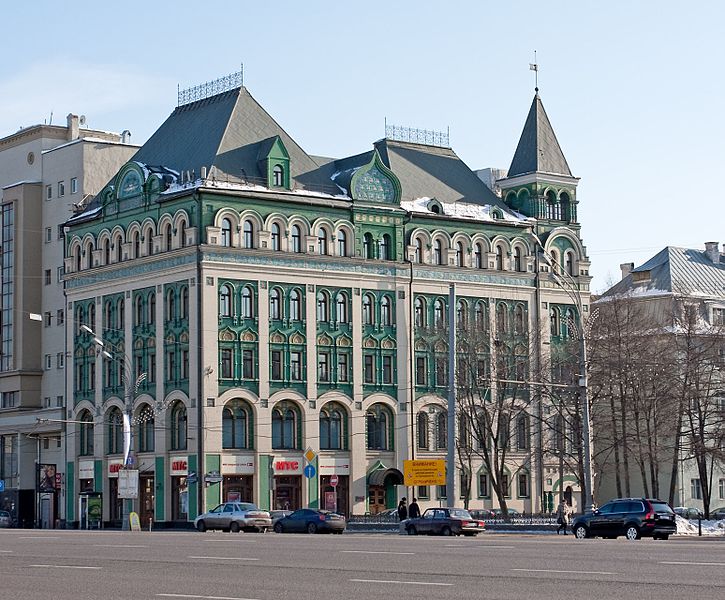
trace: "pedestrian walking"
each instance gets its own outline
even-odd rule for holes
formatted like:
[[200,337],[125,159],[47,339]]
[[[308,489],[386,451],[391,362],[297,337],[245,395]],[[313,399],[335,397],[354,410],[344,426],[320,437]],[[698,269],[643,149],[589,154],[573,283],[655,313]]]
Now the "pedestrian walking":
[[400,521],[405,521],[408,517],[408,512],[406,503],[406,499],[404,496],[399,503],[397,510],[398,516]]
[[408,508],[408,517],[411,519],[415,518],[419,518],[421,514],[419,506],[417,502],[417,498],[414,497]]
[[562,499],[559,504],[557,510],[557,523],[560,525],[557,529],[557,536],[562,530],[565,536],[567,533],[567,529],[570,523],[571,510],[567,503]]

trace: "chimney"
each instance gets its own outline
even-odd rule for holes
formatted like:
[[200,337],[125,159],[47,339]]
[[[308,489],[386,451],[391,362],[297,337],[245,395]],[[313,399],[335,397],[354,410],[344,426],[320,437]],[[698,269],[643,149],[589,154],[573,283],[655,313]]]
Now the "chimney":
[[631,263],[624,263],[620,264],[621,273],[622,279],[626,278],[627,276],[631,274],[631,273],[634,268],[634,263],[630,262]]
[[71,113],[67,115],[67,130],[68,128],[67,138],[70,142],[79,138],[79,117]]
[[122,144],[126,144],[130,143],[131,133],[130,131],[126,129],[121,134],[121,142]]
[[715,264],[719,264],[720,258],[719,253],[718,242],[705,242],[705,253],[709,260]]

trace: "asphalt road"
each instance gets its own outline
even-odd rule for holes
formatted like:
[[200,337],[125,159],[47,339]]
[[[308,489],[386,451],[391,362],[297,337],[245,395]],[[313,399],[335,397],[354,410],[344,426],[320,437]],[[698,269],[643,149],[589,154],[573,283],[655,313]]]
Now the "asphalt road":
[[672,538],[668,541],[576,540],[570,536],[487,533],[474,538],[410,537],[390,534],[356,534],[333,535],[169,532],[147,532],[35,530],[0,530],[0,599],[103,599],[312,600],[348,600],[384,597],[420,599],[613,599],[620,600],[725,598],[725,538]]

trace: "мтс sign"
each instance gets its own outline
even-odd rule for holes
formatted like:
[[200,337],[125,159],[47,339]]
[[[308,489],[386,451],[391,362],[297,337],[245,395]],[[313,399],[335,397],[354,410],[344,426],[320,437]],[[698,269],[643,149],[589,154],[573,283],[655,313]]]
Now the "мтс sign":
[[446,485],[446,466],[444,460],[404,460],[404,482],[405,486]]

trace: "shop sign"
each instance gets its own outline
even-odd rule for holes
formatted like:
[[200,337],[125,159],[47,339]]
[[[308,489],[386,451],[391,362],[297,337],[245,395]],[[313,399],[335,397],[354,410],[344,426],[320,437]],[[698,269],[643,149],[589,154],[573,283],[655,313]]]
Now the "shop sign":
[[275,459],[273,463],[275,475],[303,475],[304,461],[301,459],[293,459],[287,458],[285,459]]
[[320,457],[318,465],[320,476],[333,475],[350,475],[350,460],[347,458],[326,458]]
[[118,472],[122,469],[123,465],[123,459],[108,459],[107,473],[109,478],[118,478]]
[[253,475],[255,472],[255,465],[254,456],[222,455],[221,460],[221,473],[225,475]]
[[78,462],[78,476],[80,480],[87,479],[94,479],[94,460],[83,460]]
[[170,476],[186,476],[188,473],[188,468],[187,457],[170,457]]

